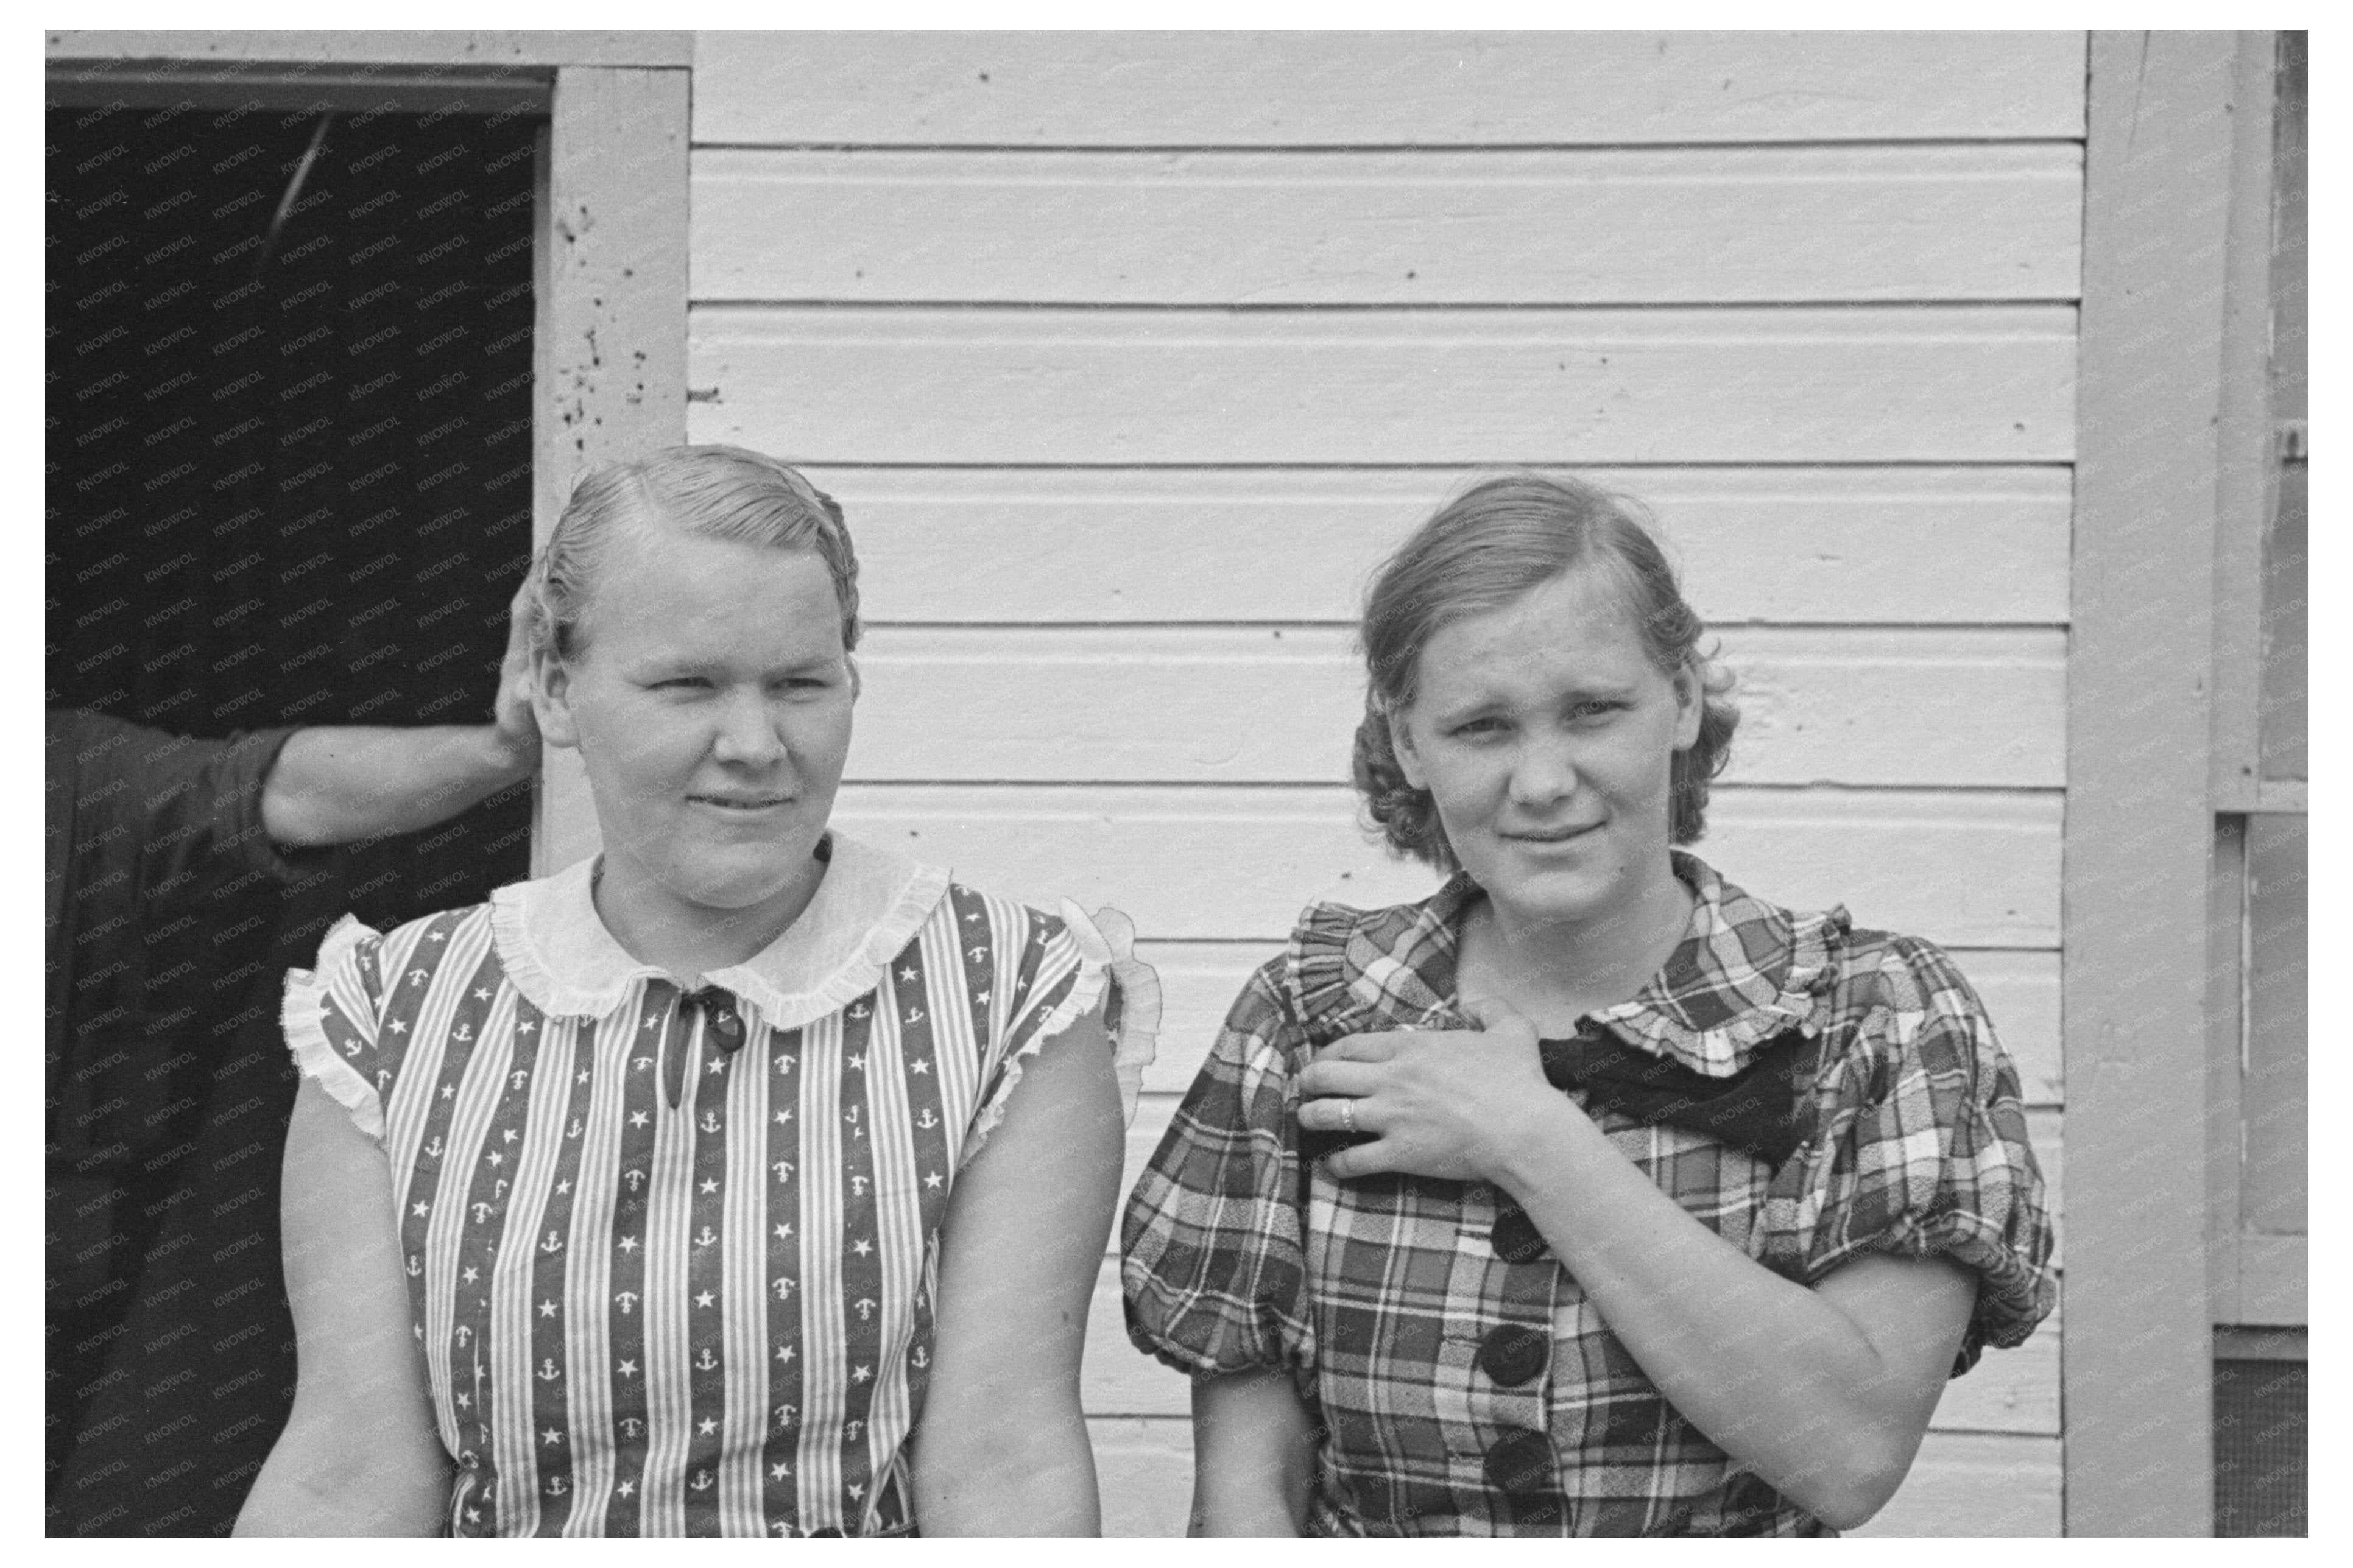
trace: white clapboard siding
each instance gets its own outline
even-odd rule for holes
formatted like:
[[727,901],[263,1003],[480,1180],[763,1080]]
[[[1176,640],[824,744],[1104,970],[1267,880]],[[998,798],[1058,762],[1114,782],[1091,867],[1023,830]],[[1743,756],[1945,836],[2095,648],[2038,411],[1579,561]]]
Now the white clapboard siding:
[[[1346,781],[1352,740],[1364,712],[1364,674],[1349,633],[1337,627],[978,629],[879,627],[860,647],[864,688],[849,776],[864,781],[1327,783]],[[2056,629],[1734,628],[1721,638],[1721,658],[1736,676],[1740,716],[1727,783],[2054,787],[2064,784],[2065,632]]]
[[2058,305],[1436,311],[1277,312],[701,305],[690,313],[690,382],[709,396],[690,405],[691,437],[743,444],[815,463],[994,464],[1285,463],[2058,461],[2073,455],[2074,310]]
[[[1147,1092],[1183,1093],[1197,1074],[1236,998],[1255,969],[1282,951],[1277,942],[1179,942],[1145,940],[1136,944],[1136,956],[1155,968],[1163,998],[1156,1058],[1144,1075]],[[2005,1048],[2018,1067],[2025,1102],[2032,1106],[2055,1106],[2063,1102],[2059,954],[2052,952],[1979,950],[1951,954],[1981,996]]]
[[[1344,787],[975,786],[845,784],[834,817],[850,834],[950,867],[974,885],[1050,907],[1059,896],[1122,908],[1145,937],[1159,940],[1282,940],[1305,901],[1321,897],[1370,907],[1427,896],[1436,880],[1427,869],[1393,861],[1358,831],[1355,794]],[[1954,947],[2056,948],[2062,798],[2058,793],[1730,788],[1715,795],[1703,854],[1729,878],[1799,909],[1844,902],[1859,924],[1909,932]]]
[[940,153],[714,149],[693,158],[692,297],[700,300],[1102,302],[1130,304],[1586,304],[2072,299],[2077,295],[2083,153],[2074,142],[1966,146],[1607,150],[1584,152]]
[[1902,1488],[1879,1514],[1850,1535],[1870,1538],[1978,1537],[2054,1538],[2062,1534],[2062,1442],[2059,1437],[1932,1433],[1926,1437]]
[[[862,563],[861,586],[870,620],[939,623],[1355,622],[1366,584],[1382,561],[1425,517],[1471,481],[1473,470],[1025,470],[816,468],[810,477],[842,501]],[[1698,611],[1712,622],[2063,625],[2068,615],[2071,484],[2066,468],[2054,467],[1936,469],[1745,468],[1581,469],[1582,477],[1644,501]],[[776,449],[797,454],[788,431]]]
[[2084,134],[2085,45],[2082,33],[1908,32],[773,32],[702,31],[697,37],[692,133],[696,144],[1076,146],[1286,146],[1844,142],[1873,140],[2079,138]]
[[1186,1536],[1194,1467],[1191,1429],[1188,1421],[1166,1417],[1142,1418],[1096,1415],[1091,1413],[1086,1423],[1097,1472],[1103,1536],[1110,1538],[1171,1538]]
[[[997,892],[1126,910],[1166,987],[1162,1043],[1126,1152],[1132,1182],[1240,985],[1314,897],[1371,906],[1424,896],[1436,879],[1366,839],[1343,772],[1361,697],[1348,638],[1367,577],[1414,526],[1487,465],[1564,468],[1641,498],[1737,676],[1746,720],[1700,851],[1730,879],[1798,909],[1844,901],[1858,924],[1917,932],[1957,951],[2017,1059],[2054,1212],[2062,1172],[2059,897],[2086,50],[2082,32],[704,32],[695,36],[689,433],[792,459],[844,502],[863,563],[866,688],[839,823]],[[1864,1534],[2055,1535],[2060,1526],[2056,1322],[1949,1386],[1906,1485]],[[1180,1535],[1193,1470],[1182,1381],[1126,1348],[1109,1285],[1096,1300],[1084,1390],[1111,1535]]]
[[[1931,1430],[2057,1436],[2060,1432],[2060,1331],[2055,1314],[2018,1348],[1986,1351],[1971,1372],[1947,1384],[1931,1423]],[[1189,1378],[1135,1349],[1127,1338],[1123,1312],[1118,1258],[1104,1258],[1092,1300],[1082,1371],[1082,1405],[1089,1413],[1101,1415],[1182,1416],[1189,1412]]]

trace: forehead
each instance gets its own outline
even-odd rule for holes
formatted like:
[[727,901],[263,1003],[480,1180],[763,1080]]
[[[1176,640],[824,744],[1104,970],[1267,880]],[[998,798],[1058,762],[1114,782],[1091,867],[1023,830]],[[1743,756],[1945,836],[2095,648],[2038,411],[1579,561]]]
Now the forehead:
[[1416,665],[1417,685],[1427,693],[1503,681],[1582,681],[1622,685],[1656,674],[1620,575],[1599,563],[1576,566],[1499,606],[1465,615],[1442,625],[1425,643]]
[[582,645],[623,658],[726,658],[762,662],[840,656],[842,651],[839,607],[826,563],[812,552],[709,538],[664,526],[633,525],[618,531],[607,543],[582,617]]

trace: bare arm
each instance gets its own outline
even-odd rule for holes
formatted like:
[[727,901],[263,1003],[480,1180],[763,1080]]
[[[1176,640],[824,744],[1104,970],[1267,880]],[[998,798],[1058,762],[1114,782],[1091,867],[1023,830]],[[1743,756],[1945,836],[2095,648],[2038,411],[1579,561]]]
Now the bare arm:
[[1103,1258],[1119,1184],[1124,1131],[1110,1051],[1098,1016],[1075,1023],[1029,1058],[1002,1121],[956,1180],[944,1229],[933,1377],[912,1458],[918,1521],[926,1536],[1093,1535],[1101,1531],[1096,1478],[1079,1395],[1079,1373],[1092,1291]]
[[494,791],[529,776],[538,763],[540,740],[530,703],[522,593],[511,606],[510,631],[491,724],[475,726],[393,727],[338,726],[302,729],[289,737],[265,781],[261,805],[263,827],[272,841],[288,848],[332,845],[420,830],[461,813]]
[[288,739],[263,785],[262,823],[272,842],[290,847],[332,845],[417,831],[455,816],[496,790],[529,775],[536,763],[536,747],[526,753],[509,744],[493,726],[417,728],[326,727],[299,730]]
[[433,1426],[424,1360],[413,1334],[406,1283],[393,1217],[391,1179],[381,1152],[314,1080],[301,1084],[285,1150],[282,1210],[286,1277],[297,1334],[298,1385],[291,1418],[261,1470],[237,1521],[237,1535],[429,1536],[441,1529],[449,1492],[450,1460]]
[[[1345,1178],[1387,1169],[1488,1181],[1512,1194],[1659,1391],[1702,1432],[1791,1500],[1836,1529],[1852,1528],[1878,1510],[1903,1481],[1951,1369],[1976,1300],[1976,1275],[1945,1260],[1868,1256],[1806,1288],[1773,1273],[1710,1230],[1620,1152],[1580,1107],[1545,1083],[1532,1028],[1504,1008],[1482,1033],[1366,1036],[1343,1041],[1302,1074],[1305,1093],[1356,1097],[1354,1123],[1381,1138],[1332,1155],[1331,1170]],[[1342,1126],[1335,1102],[1303,1107],[1303,1126]]]
[[1507,1168],[1503,1181],[1661,1393],[1696,1426],[1786,1495],[1835,1529],[1853,1529],[1880,1510],[1904,1480],[1949,1375],[1976,1299],[1976,1275],[1946,1260],[1864,1256],[1806,1288],[1771,1272],[1704,1226],[1619,1152],[1582,1110],[1556,1094],[1555,1131]]
[[1292,1537],[1302,1533],[1317,1446],[1308,1414],[1285,1372],[1272,1371],[1197,1378],[1191,1389],[1196,1473],[1188,1534],[1197,1537]]

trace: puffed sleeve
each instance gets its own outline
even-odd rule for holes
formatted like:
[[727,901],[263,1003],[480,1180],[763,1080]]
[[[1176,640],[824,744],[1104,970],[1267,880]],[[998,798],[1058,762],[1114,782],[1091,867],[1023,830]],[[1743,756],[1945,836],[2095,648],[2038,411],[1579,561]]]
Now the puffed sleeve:
[[1143,1071],[1154,1058],[1161,994],[1155,971],[1134,955],[1134,926],[1121,911],[1106,907],[1089,916],[1078,904],[1063,900],[1059,916],[1023,907],[1011,938],[1021,942],[1009,1006],[983,1061],[983,1091],[962,1159],[968,1163],[1003,1116],[1028,1059],[1046,1042],[1102,1006],[1125,1121],[1133,1122]]
[[1303,1380],[1314,1365],[1313,1333],[1307,1312],[1293,1096],[1288,1047],[1297,1033],[1282,1002],[1280,960],[1257,972],[1244,990],[1128,1200],[1122,1230],[1124,1300],[1129,1336],[1137,1348],[1189,1374],[1210,1374],[1282,1366]]
[[348,1111],[360,1130],[381,1142],[385,1125],[382,1097],[397,1070],[398,1041],[379,1045],[385,989],[381,971],[383,938],[354,917],[346,915],[324,937],[313,969],[288,971],[281,1010],[281,1026],[299,1070],[317,1081]]
[[1987,1345],[2001,1348],[2020,1344],[2056,1303],[2057,1279],[2050,1262],[2053,1240],[2042,1175],[2029,1142],[2019,1079],[1973,989],[1947,956],[1931,942],[1900,936],[1890,940],[1854,1038],[1845,1052],[1837,1103],[1822,1132],[1803,1206],[1810,1209],[1802,1278],[1810,1283],[1865,1252],[1949,1258],[1978,1275],[1978,1297],[1954,1373],[1968,1370]]

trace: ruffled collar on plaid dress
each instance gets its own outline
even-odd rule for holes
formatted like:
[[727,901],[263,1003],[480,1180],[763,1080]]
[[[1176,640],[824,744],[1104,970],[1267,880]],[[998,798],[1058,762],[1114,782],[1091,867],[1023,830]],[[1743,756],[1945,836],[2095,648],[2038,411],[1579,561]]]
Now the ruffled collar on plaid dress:
[[[1812,1037],[1827,1021],[1830,990],[1835,980],[1836,946],[1851,927],[1845,909],[1799,914],[1758,899],[1725,880],[1693,854],[1672,851],[1674,872],[1695,894],[1688,933],[1635,997],[1588,1015],[1588,1020],[1629,1045],[1714,1079],[1743,1072],[1765,1046],[1795,1027]],[[1292,1003],[1314,1047],[1347,1035],[1388,1029],[1475,1027],[1458,1008],[1453,994],[1461,914],[1479,885],[1461,872],[1423,902],[1369,911],[1324,902],[1308,907],[1293,934],[1285,970]]]

